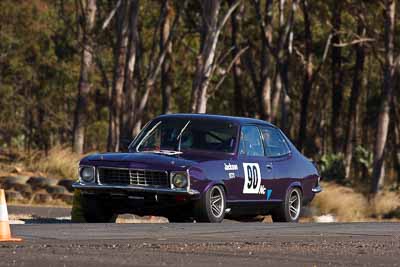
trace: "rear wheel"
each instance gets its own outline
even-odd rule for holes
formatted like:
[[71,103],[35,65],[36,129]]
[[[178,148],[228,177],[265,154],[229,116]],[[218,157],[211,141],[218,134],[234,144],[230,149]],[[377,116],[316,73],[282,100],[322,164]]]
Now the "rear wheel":
[[272,213],[272,218],[273,222],[298,222],[301,213],[302,205],[302,194],[300,189],[298,188],[291,188],[288,192],[282,205]]
[[205,192],[204,196],[196,203],[196,208],[195,208],[197,216],[197,220],[200,222],[206,222],[219,223],[223,221],[225,215],[226,203],[226,198],[224,189],[221,186],[215,185]]
[[117,216],[113,212],[111,207],[105,204],[105,201],[95,197],[97,196],[87,196],[83,195],[82,198],[82,209],[83,215],[86,221],[90,223],[102,223],[115,222]]

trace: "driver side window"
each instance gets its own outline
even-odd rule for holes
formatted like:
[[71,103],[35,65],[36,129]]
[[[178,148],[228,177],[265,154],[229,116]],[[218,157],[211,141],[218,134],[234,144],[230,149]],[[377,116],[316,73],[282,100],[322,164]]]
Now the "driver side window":
[[264,149],[263,144],[258,127],[254,126],[243,126],[241,129],[241,134],[239,148],[239,155],[256,156],[264,156]]
[[269,128],[265,127],[267,128],[262,128],[261,131],[263,136],[266,154],[269,157],[276,157],[286,155],[290,152],[289,148],[285,140],[278,130],[271,128]]

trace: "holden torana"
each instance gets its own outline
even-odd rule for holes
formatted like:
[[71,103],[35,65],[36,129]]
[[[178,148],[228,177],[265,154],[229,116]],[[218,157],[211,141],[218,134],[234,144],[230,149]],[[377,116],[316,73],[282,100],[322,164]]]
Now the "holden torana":
[[274,222],[297,222],[304,205],[308,204],[321,189],[319,184],[320,176],[314,164],[300,153],[282,131],[270,123],[258,119],[202,114],[173,114],[160,116],[149,122],[132,142],[126,153],[103,153],[90,155],[80,160],[79,179],[73,186],[81,192],[83,215],[88,222],[111,222],[121,213],[133,213],[139,215],[153,215],[164,216],[173,222],[192,220],[203,222],[221,222],[225,216],[243,217],[271,214]]

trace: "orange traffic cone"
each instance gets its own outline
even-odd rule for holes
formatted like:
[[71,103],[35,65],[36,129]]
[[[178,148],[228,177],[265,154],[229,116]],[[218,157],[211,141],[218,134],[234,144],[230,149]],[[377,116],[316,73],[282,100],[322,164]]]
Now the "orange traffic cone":
[[6,202],[4,190],[0,188],[0,242],[15,242],[22,241],[22,239],[18,238],[12,238],[10,228],[8,214]]

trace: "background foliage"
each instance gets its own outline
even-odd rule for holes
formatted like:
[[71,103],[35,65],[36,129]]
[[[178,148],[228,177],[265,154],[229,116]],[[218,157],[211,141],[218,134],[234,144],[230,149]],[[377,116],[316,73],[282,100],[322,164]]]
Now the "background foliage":
[[[351,177],[348,182],[370,183],[372,172],[372,159],[382,93],[385,50],[384,28],[384,3],[379,1],[310,1],[305,9],[300,2],[295,10],[290,40],[283,50],[288,85],[277,106],[277,115],[271,121],[283,128],[286,134],[299,145],[306,156],[321,162],[323,175],[330,179],[342,181]],[[80,74],[84,15],[79,4],[86,1],[58,0],[1,0],[0,8],[0,147],[3,151],[18,150],[29,152],[35,150],[49,151],[56,146],[73,146],[74,114],[76,107]],[[258,81],[262,78],[260,73],[264,65],[270,66],[268,73],[275,85],[278,72],[274,54],[266,50],[255,3],[260,5],[263,16],[267,16],[263,9],[267,1],[242,1],[234,14],[236,21],[229,19],[223,28],[216,47],[215,71],[211,75],[208,90],[207,113],[223,114],[264,118],[259,92],[252,76],[254,69]],[[106,151],[109,132],[111,95],[115,70],[115,59],[118,33],[116,29],[117,18],[113,17],[109,25],[103,30],[103,23],[117,4],[116,0],[98,0],[95,26],[90,35],[94,57],[93,70],[89,77],[91,86],[88,96],[86,119],[84,127],[84,151]],[[204,43],[203,7],[200,1],[170,1],[173,19],[180,13],[171,43],[173,51],[168,59],[171,66],[168,70],[171,78],[172,94],[168,99],[170,106],[167,112],[190,112],[191,94],[200,51]],[[152,63],[152,51],[160,53],[159,27],[163,2],[152,0],[139,2],[138,29],[140,37],[139,52],[136,67],[135,78],[138,85],[138,100],[144,96],[146,71]],[[385,183],[398,186],[400,167],[399,107],[396,103],[400,101],[398,74],[396,70],[388,138],[385,154]],[[355,123],[354,137],[346,137],[351,113],[351,98],[354,80],[358,44],[362,44],[365,55],[363,68],[360,75],[361,84],[357,102],[358,111]],[[139,116],[143,123],[163,112],[161,78],[158,74],[144,112]],[[284,1],[284,9],[279,12],[279,1],[272,1],[272,47],[283,34],[279,14],[288,22],[292,1]],[[314,69],[313,84],[308,98],[306,115],[307,125],[302,136],[300,125],[307,65]],[[346,145],[353,142],[350,174],[346,176]],[[395,53],[399,53],[400,23],[396,18],[394,47]],[[226,14],[234,1],[221,1],[220,17]],[[305,25],[305,11],[309,17],[311,36],[307,36]],[[334,28],[335,12],[339,12],[340,28]],[[233,62],[240,74],[240,80],[235,80]],[[233,37],[232,29],[235,22],[241,27]],[[361,37],[358,29],[359,24],[366,31]],[[312,50],[307,52],[307,41],[312,41]],[[331,55],[336,48],[340,48],[340,56]],[[234,58],[244,48],[242,55]],[[337,2],[342,6],[337,11]]]

